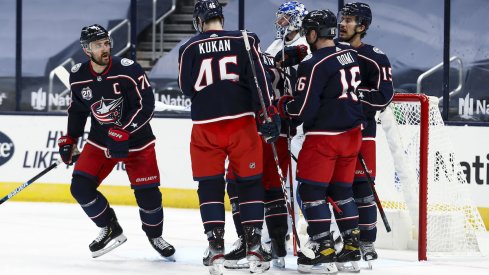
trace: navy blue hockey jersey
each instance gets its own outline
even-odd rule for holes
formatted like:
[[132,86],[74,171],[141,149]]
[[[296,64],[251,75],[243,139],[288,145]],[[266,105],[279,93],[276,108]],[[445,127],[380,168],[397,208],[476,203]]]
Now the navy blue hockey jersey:
[[134,148],[142,147],[155,139],[149,122],[153,115],[155,98],[147,76],[140,65],[129,59],[116,57],[112,57],[110,63],[102,73],[98,74],[93,70],[89,61],[77,64],[71,69],[70,80],[72,102],[68,109],[68,135],[77,138],[82,136],[88,115],[91,115],[91,127],[88,139],[91,143],[104,147],[108,138],[107,134],[109,128],[117,126],[130,132],[129,147]]
[[[184,94],[192,99],[191,116],[194,123],[206,123],[249,115],[252,115],[261,108],[257,91],[243,39],[242,33],[238,31],[208,31],[195,36],[180,47],[179,58],[179,85]],[[266,107],[271,104],[270,94],[272,91],[270,83],[262,61],[262,55],[259,45],[259,40],[254,33],[249,33],[250,46],[258,80]]]
[[392,100],[394,95],[392,79],[391,65],[386,55],[379,48],[366,44],[362,44],[361,46],[355,49],[358,54],[358,62],[360,67],[361,83],[358,88],[360,101],[363,103],[364,112],[368,121],[367,128],[363,131],[364,136],[375,137],[376,133],[376,128],[375,115],[377,111],[386,107]]
[[325,135],[338,134],[351,129],[357,127],[365,122],[362,105],[356,95],[356,90],[360,82],[360,69],[358,65],[356,51],[346,46],[335,46],[322,48],[317,50],[303,60],[299,65],[297,83],[294,90],[295,95],[293,100],[286,105],[286,110],[292,118],[298,118],[304,122],[303,127],[304,131],[307,135],[314,134],[321,134]]

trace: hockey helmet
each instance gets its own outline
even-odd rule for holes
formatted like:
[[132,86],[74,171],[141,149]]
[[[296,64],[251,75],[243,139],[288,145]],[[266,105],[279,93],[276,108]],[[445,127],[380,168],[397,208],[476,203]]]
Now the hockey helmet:
[[80,39],[80,43],[82,47],[82,48],[89,49],[89,44],[92,42],[102,39],[108,38],[110,42],[111,48],[113,43],[108,31],[104,28],[98,24],[94,24],[89,26],[83,27],[81,32]]
[[194,7],[193,20],[193,25],[196,31],[202,32],[202,28],[201,28],[200,24],[206,22],[211,19],[216,18],[220,18],[223,22],[224,18],[222,10],[222,7],[218,0],[200,0],[196,2]]
[[331,11],[327,9],[325,10],[317,10],[309,12],[304,18],[302,22],[301,35],[304,36],[312,30],[314,30],[318,33],[318,37],[333,39],[336,35],[337,27],[337,22],[335,14]]
[[[308,12],[304,4],[297,1],[289,1],[282,4],[278,9],[276,13],[277,20],[275,24],[277,30],[277,34],[276,39],[280,38],[281,39],[285,36],[292,31],[296,31],[300,30],[303,18]],[[281,18],[286,16],[288,17],[288,24],[283,26],[278,23]]]
[[366,31],[369,27],[372,21],[372,13],[369,5],[365,3],[357,2],[353,2],[355,3],[349,3],[345,4],[343,8],[339,11],[338,16],[338,21],[339,19],[340,21],[343,16],[355,16],[356,22],[359,25],[361,25],[365,26]]

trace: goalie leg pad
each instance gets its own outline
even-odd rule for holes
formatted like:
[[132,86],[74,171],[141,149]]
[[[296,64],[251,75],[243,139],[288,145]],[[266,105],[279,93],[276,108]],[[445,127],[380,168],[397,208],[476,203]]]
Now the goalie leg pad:
[[261,229],[263,225],[264,215],[264,189],[260,178],[255,180],[251,180],[245,181],[237,180],[237,184],[236,184],[238,196],[241,221],[244,227],[245,225]]
[[353,198],[353,192],[351,187],[346,186],[342,186],[333,184],[329,186],[328,192],[330,196],[343,213],[341,214],[334,210],[334,213],[337,225],[341,232],[344,232],[358,227],[358,211],[357,207]]
[[215,227],[224,227],[225,216],[224,207],[225,183],[224,178],[217,178],[219,179],[214,179],[199,181],[198,193],[199,199],[201,216],[204,227],[204,232],[208,232],[212,231]]
[[139,209],[140,218],[142,223],[142,229],[146,234],[148,238],[156,238],[162,235],[163,222],[164,216],[162,205],[162,196],[160,191],[158,187],[154,187],[150,188],[140,189],[135,189],[134,192]]
[[238,236],[243,236],[244,233],[241,221],[240,211],[238,197],[236,188],[236,184],[237,183],[228,181],[227,186],[227,191],[232,209],[232,212],[233,220],[236,230]]
[[354,182],[353,187],[353,194],[358,208],[359,216],[360,241],[371,242],[375,242],[377,233],[377,229],[376,225],[377,219],[377,206],[369,182],[360,181],[358,182]]
[[98,183],[86,177],[79,175],[73,175],[72,182],[70,188],[71,194],[77,201],[81,206],[83,210],[92,220],[98,227],[106,227],[109,223],[109,218],[108,211],[110,207],[108,202],[104,195],[97,190]]
[[308,223],[308,227],[307,231],[309,236],[314,236],[322,234],[330,231],[331,217],[331,213],[328,206],[325,201],[327,196],[327,186],[322,186],[314,185],[306,183],[300,183],[299,188],[299,193],[302,201],[302,205],[303,213],[305,218]]

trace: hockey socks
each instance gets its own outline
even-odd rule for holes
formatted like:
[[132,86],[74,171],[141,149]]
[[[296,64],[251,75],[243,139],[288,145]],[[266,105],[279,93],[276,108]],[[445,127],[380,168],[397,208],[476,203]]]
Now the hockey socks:
[[225,219],[224,201],[224,197],[225,183],[223,178],[214,179],[199,181],[199,185],[198,192],[200,207],[200,211],[205,233],[210,232],[217,227],[224,227]]

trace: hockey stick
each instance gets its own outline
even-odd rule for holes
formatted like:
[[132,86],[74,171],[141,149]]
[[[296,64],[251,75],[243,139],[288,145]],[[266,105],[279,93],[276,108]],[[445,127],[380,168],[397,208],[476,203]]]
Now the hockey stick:
[[378,207],[378,209],[382,219],[387,232],[391,232],[391,228],[389,224],[388,220],[386,216],[380,200],[375,188],[375,183],[371,177],[370,173],[369,173],[364,159],[361,153],[358,153],[358,158],[365,173],[367,177],[367,179],[370,185],[376,203]]
[[59,158],[57,161],[46,168],[38,174],[29,180],[18,187],[0,200],[0,205],[11,198],[24,189],[41,177],[50,171],[55,168],[62,162]]
[[[286,181],[279,165],[278,157],[276,147],[274,143],[271,143],[272,150],[275,162],[277,167],[277,171],[279,175],[281,183],[281,186],[287,206],[288,212],[292,219],[292,230],[295,237],[298,245],[301,249],[303,254],[307,257],[311,259],[315,258],[315,254],[312,250],[305,247],[301,247],[300,242],[296,228],[295,221],[293,218],[291,213],[293,212],[290,202],[285,186],[286,186]],[[263,95],[257,78],[257,74],[255,68],[253,58],[251,54],[251,49],[249,41],[247,32],[246,30],[242,30],[243,39],[245,44],[246,51],[249,59],[251,68],[255,83],[258,93],[260,104],[264,117],[267,122],[271,122],[272,121],[268,114],[264,101]]]

